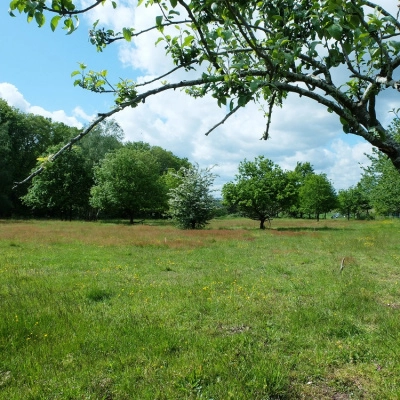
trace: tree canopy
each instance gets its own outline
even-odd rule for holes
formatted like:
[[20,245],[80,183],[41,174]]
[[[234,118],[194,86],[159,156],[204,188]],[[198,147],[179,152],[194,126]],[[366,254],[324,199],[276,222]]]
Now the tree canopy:
[[294,202],[297,196],[296,189],[290,180],[288,174],[270,160],[260,156],[253,161],[245,160],[239,164],[239,172],[234,182],[230,182],[224,185],[222,192],[225,204],[229,206],[236,205],[242,214],[249,218],[260,221],[260,229],[265,229],[265,221],[268,221],[282,211],[289,208]]
[[16,190],[12,190],[14,182],[19,181],[26,177],[37,164],[37,158],[43,155],[50,146],[58,145],[61,142],[65,143],[71,138],[77,135],[79,131],[75,128],[67,126],[62,123],[54,122],[50,119],[37,115],[23,113],[7,104],[4,100],[0,99],[0,217],[9,216],[13,213],[22,214],[27,210],[20,201],[19,197],[26,194],[26,187],[21,186]]
[[[274,107],[282,105],[290,92],[306,97],[320,104],[339,118],[345,132],[360,136],[387,155],[397,170],[400,170],[400,145],[382,122],[390,109],[385,109],[385,92],[393,89],[400,91],[400,81],[393,79],[400,65],[400,24],[398,11],[384,9],[380,4],[365,0],[274,0],[262,2],[219,0],[139,0],[139,6],[156,7],[159,11],[153,25],[139,32],[134,26],[123,27],[119,33],[103,27],[98,20],[89,33],[89,39],[98,51],[119,40],[133,41],[139,36],[148,34],[153,30],[159,30],[158,44],[164,46],[168,57],[173,60],[176,67],[147,82],[136,82],[126,78],[112,84],[107,70],[95,71],[80,63],[80,69],[74,72],[75,85],[97,93],[112,93],[115,97],[115,108],[100,115],[81,135],[85,134],[105,118],[128,107],[137,107],[149,97],[165,91],[182,88],[193,97],[213,96],[219,106],[226,107],[226,115],[221,124],[239,109],[252,102],[259,102],[265,109],[266,125],[262,138],[268,138]],[[61,20],[68,34],[76,29],[79,16],[107,3],[116,8],[117,2],[110,0],[93,0],[80,9],[76,0],[53,0],[51,4],[44,0],[11,0],[10,5],[11,16],[18,12],[28,15],[28,21],[35,20],[39,26],[45,25],[47,15],[53,31]],[[189,72],[188,79],[174,78],[174,74],[182,70]]]
[[170,169],[169,173],[175,180],[175,187],[170,188],[168,194],[169,198],[168,202],[169,208],[168,214],[173,219],[177,226],[183,229],[201,229],[214,217],[215,201],[212,195],[213,190],[211,187],[216,177],[211,171],[212,168],[200,169],[198,165],[193,165],[188,167],[181,167],[177,173]]
[[135,217],[142,211],[147,210],[153,211],[163,206],[166,201],[166,192],[159,171],[159,165],[156,158],[148,151],[141,151],[126,147],[121,148],[121,149],[108,153],[102,161],[99,166],[95,167],[95,184],[91,190],[91,204],[94,208],[101,209],[109,209],[111,208],[124,211],[128,216],[132,225]]
[[91,167],[86,163],[81,147],[74,146],[53,163],[48,163],[43,173],[34,177],[28,192],[22,199],[25,204],[35,210],[43,211],[50,216],[58,216],[66,220],[71,220],[74,212],[83,215],[88,207],[90,188],[93,184]]
[[313,214],[316,216],[317,221],[319,221],[319,217],[321,213],[327,213],[336,207],[337,203],[336,193],[331,183],[327,178],[325,174],[309,174],[305,179],[304,183],[300,188],[299,195],[300,193],[300,206],[304,213]]
[[[384,215],[400,215],[400,177],[396,170],[388,158],[375,150],[370,157],[371,165],[365,168],[363,175],[359,184],[364,190],[368,198],[376,213]],[[396,140],[400,141],[400,120],[396,119],[390,128],[391,131]]]

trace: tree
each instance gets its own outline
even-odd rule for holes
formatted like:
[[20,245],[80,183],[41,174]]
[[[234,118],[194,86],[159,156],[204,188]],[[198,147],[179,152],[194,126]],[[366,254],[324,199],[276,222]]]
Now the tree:
[[[8,105],[5,101],[0,99],[0,154],[1,161],[0,198],[2,198],[2,202],[8,209],[7,216],[11,213],[22,214],[27,209],[21,204],[20,197],[26,194],[26,187],[20,186],[12,192],[13,183],[26,177],[37,164],[37,158],[44,154],[49,147],[64,142],[77,135],[78,129],[67,126],[61,123],[54,122],[50,119],[41,116],[24,113]],[[5,208],[1,210],[5,213]]]
[[82,149],[83,154],[90,168],[92,168],[102,160],[108,152],[116,150],[123,146],[124,133],[122,129],[116,121],[112,119],[100,122],[91,132],[90,135],[85,136],[79,143]]
[[300,203],[301,207],[305,213],[312,214],[316,216],[317,221],[319,221],[319,217],[321,213],[327,213],[336,207],[336,193],[331,183],[327,178],[325,174],[311,174],[306,177],[303,185],[300,189]]
[[7,124],[2,124],[0,119],[0,217],[4,217],[10,214],[12,209],[12,203],[10,197],[10,189],[12,185],[12,171],[10,168],[12,161],[11,145],[11,141],[8,132],[8,128]]
[[236,205],[242,214],[249,218],[260,221],[260,229],[265,229],[265,221],[269,220],[280,212],[290,207],[296,199],[296,192],[295,187],[290,181],[288,174],[270,160],[260,156],[253,161],[249,161],[245,160],[239,164],[239,172],[234,181],[223,185],[222,194],[224,199],[224,203],[229,206]]
[[[399,215],[400,211],[400,177],[393,165],[388,158],[388,157],[373,149],[373,154],[369,156],[371,163],[369,167],[364,168],[364,173],[361,182],[367,191],[369,199],[375,211],[379,214],[388,215],[390,214]],[[396,119],[390,128],[394,138],[400,142],[400,120]]]
[[[400,145],[380,121],[387,115],[381,104],[387,89],[400,90],[400,82],[392,78],[400,65],[400,23],[396,14],[369,0],[275,0],[258,2],[221,0],[139,0],[139,5],[159,8],[159,13],[153,25],[139,32],[129,25],[118,32],[101,27],[98,20],[89,32],[89,40],[100,51],[112,43],[122,40],[130,41],[155,29],[160,32],[160,42],[177,67],[155,79],[139,83],[128,79],[112,84],[106,70],[96,72],[81,64],[79,70],[74,72],[76,86],[98,93],[112,93],[115,97],[115,109],[100,115],[82,134],[89,132],[98,122],[128,107],[137,107],[149,97],[164,91],[184,88],[189,95],[196,97],[212,95],[220,106],[227,106],[227,115],[221,122],[252,101],[267,103],[267,121],[263,138],[268,139],[272,113],[275,106],[281,106],[289,93],[306,97],[322,105],[340,119],[344,131],[362,137],[389,157],[396,169],[400,171]],[[80,9],[78,0],[53,0],[51,5],[45,0],[11,0],[9,13],[13,16],[16,11],[27,14],[29,22],[34,19],[40,27],[46,23],[45,15],[51,15],[50,24],[54,31],[61,19],[65,28],[69,34],[77,28],[78,16],[108,2],[116,9],[117,4],[114,0],[94,1]],[[190,71],[190,79],[181,79],[181,70]],[[196,78],[191,79],[194,71],[198,71]]]
[[187,167],[183,167],[176,173],[171,170],[168,172],[178,180],[179,184],[176,187],[169,190],[169,209],[168,214],[181,229],[202,229],[214,216],[215,200],[211,194],[213,190],[211,188],[216,177],[211,171],[212,168],[200,169],[198,165]]
[[289,215],[293,217],[298,217],[303,218],[303,211],[300,205],[300,197],[299,193],[300,189],[303,185],[307,176],[314,174],[314,170],[312,165],[308,162],[297,162],[296,166],[294,170],[288,172],[288,176],[290,181],[296,190],[296,199],[293,203],[288,211]]
[[[44,212],[48,215],[53,216],[57,215],[63,219],[67,220],[71,220],[74,213],[83,214],[88,210],[90,189],[93,183],[91,170],[86,163],[82,151],[78,146],[74,146],[73,148],[66,152],[59,158],[53,162],[49,162],[45,157],[38,159],[39,163],[47,163],[43,173],[34,177],[26,195],[22,197],[23,203],[34,210]],[[54,148],[49,151],[55,152]]]
[[125,144],[125,146],[141,151],[149,151],[157,160],[159,164],[159,171],[160,175],[164,175],[171,169],[177,171],[182,167],[189,168],[190,164],[186,158],[180,158],[172,153],[171,151],[166,150],[159,146],[152,146],[148,143],[140,141],[138,142],[129,142]]
[[108,154],[94,170],[95,174],[95,184],[91,190],[91,197],[90,202],[93,207],[102,210],[113,209],[121,211],[127,214],[132,225],[134,221],[134,216],[137,216],[140,212],[157,210],[165,205],[166,199],[165,188],[161,180],[159,173],[159,166],[154,156],[148,151],[139,151],[128,147],[124,147]]
[[371,206],[367,197],[363,191],[361,184],[356,185],[344,190],[339,190],[337,198],[338,208],[339,211],[346,216],[348,221],[353,213],[355,218],[360,218],[363,213],[365,213],[368,215],[369,210]]

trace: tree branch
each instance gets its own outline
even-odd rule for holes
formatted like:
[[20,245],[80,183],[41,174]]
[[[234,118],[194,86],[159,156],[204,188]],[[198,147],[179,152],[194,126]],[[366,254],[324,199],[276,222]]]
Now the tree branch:
[[[80,134],[73,138],[59,150],[55,154],[50,157],[48,161],[52,162],[56,160],[59,156],[72,146],[72,145],[80,140],[85,136],[96,126],[105,119],[121,110],[119,109],[115,109],[107,113],[101,114],[100,113],[98,118],[95,119],[87,128],[83,130]],[[19,186],[28,182],[33,178],[41,173],[45,169],[45,165],[43,164],[22,181],[18,182],[14,182],[14,185],[12,189],[15,189]]]
[[396,25],[396,26],[400,31],[400,22],[392,15],[379,5],[369,1],[364,0],[364,4],[369,7],[373,9],[376,9],[383,15],[390,18],[392,23]]
[[84,9],[73,11],[67,10],[64,8],[63,8],[60,10],[54,9],[50,7],[46,6],[43,6],[43,9],[60,15],[75,15],[84,13],[94,8],[103,2],[103,0],[97,0],[95,3],[88,7]]
[[[190,20],[183,20],[181,21],[177,21],[166,23],[161,24],[160,26],[152,26],[136,33],[132,33],[131,37],[137,37],[143,34],[157,29],[161,26],[162,27],[166,27],[174,25],[187,24],[193,22]],[[120,40],[124,40],[126,38],[123,36],[119,36],[109,39],[105,39],[105,44],[110,44],[116,41]]]
[[242,107],[238,105],[223,118],[220,122],[215,125],[204,134],[207,136],[214,130],[219,126],[223,124],[224,124],[224,122],[240,108]]
[[178,0],[178,2],[186,11],[191,21],[196,27],[199,33],[201,42],[203,44],[204,48],[210,59],[215,69],[218,71],[220,67],[216,59],[216,58],[210,50],[207,41],[205,37],[201,26],[196,19],[188,5],[183,1],[182,0]]

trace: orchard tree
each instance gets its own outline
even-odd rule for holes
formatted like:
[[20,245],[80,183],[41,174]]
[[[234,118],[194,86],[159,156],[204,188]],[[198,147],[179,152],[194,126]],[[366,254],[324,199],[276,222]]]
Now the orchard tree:
[[296,189],[290,180],[288,174],[270,160],[260,156],[253,161],[249,161],[245,160],[239,164],[239,172],[235,179],[235,182],[230,182],[224,185],[222,191],[224,202],[227,206],[237,206],[240,212],[247,217],[255,220],[260,221],[260,229],[265,229],[265,221],[269,221],[280,212],[288,209],[296,199]]
[[[92,184],[92,171],[87,165],[81,149],[76,145],[69,150],[64,152],[62,156],[53,162],[49,162],[47,157],[39,158],[38,162],[47,164],[42,174],[34,177],[26,195],[22,197],[23,203],[37,212],[44,212],[48,215],[53,216],[58,216],[66,220],[71,220],[74,214],[82,214],[89,208],[89,200],[90,188]],[[54,148],[49,150],[54,153]]]
[[[388,158],[383,154],[373,149],[373,154],[369,156],[371,163],[372,164],[364,169],[364,173],[361,182],[364,188],[367,188],[368,196],[375,211],[379,214],[387,215],[392,214],[398,215],[400,212],[400,176]],[[400,120],[396,119],[393,123],[390,128],[395,139],[400,142]]]
[[319,220],[320,214],[329,212],[336,207],[336,193],[331,183],[327,178],[325,174],[309,174],[306,178],[303,185],[300,189],[300,205],[303,211],[308,214],[314,214],[318,222]]
[[307,176],[314,174],[314,169],[310,162],[297,162],[295,169],[293,171],[289,171],[288,174],[289,179],[292,184],[296,189],[296,199],[293,204],[288,211],[289,215],[297,217],[303,218],[303,212],[300,206],[300,198],[299,193],[300,189],[303,185]]
[[348,221],[353,213],[355,218],[359,218],[365,213],[368,217],[369,210],[371,207],[370,203],[367,197],[363,191],[361,185],[357,184],[356,186],[353,186],[347,189],[339,190],[337,198],[338,208],[339,211],[346,216]]
[[102,210],[118,210],[128,215],[131,224],[134,224],[134,217],[144,211],[154,211],[165,205],[166,199],[165,188],[160,178],[159,171],[159,166],[154,156],[149,151],[139,151],[126,147],[121,148],[121,149],[108,153],[98,166],[94,168],[95,184],[91,190],[91,197],[90,202],[93,207]]
[[[153,25],[138,32],[133,26],[122,27],[119,32],[103,28],[98,20],[89,32],[89,40],[100,52],[107,46],[120,40],[131,41],[154,30],[159,32],[158,44],[164,47],[167,55],[175,64],[174,68],[147,82],[136,82],[130,79],[122,79],[114,84],[107,70],[94,71],[81,64],[78,71],[73,72],[76,86],[101,94],[110,93],[115,96],[115,108],[101,115],[74,140],[78,140],[102,120],[128,107],[137,107],[149,97],[165,91],[182,88],[193,97],[213,96],[219,106],[227,107],[227,114],[220,124],[241,108],[252,102],[260,102],[266,111],[266,127],[262,137],[268,138],[274,107],[282,105],[290,92],[306,97],[324,106],[328,112],[334,113],[342,124],[345,132],[360,136],[387,155],[396,169],[400,171],[400,145],[382,122],[388,111],[385,93],[393,89],[399,92],[400,82],[394,78],[400,66],[400,29],[399,14],[394,0],[390,8],[384,9],[382,1],[356,0],[280,0],[258,1],[204,0],[139,0],[138,5],[158,9]],[[79,16],[105,4],[117,7],[115,0],[92,0],[83,4],[77,0],[54,0],[50,3],[45,0],[11,0],[9,14],[24,13],[41,27],[48,22],[54,31],[61,20],[68,34],[77,28]],[[182,79],[182,71],[189,71],[188,79]]]
[[190,168],[190,164],[186,158],[180,158],[169,151],[159,146],[152,146],[148,143],[141,141],[137,142],[129,142],[125,144],[125,146],[141,151],[149,151],[156,158],[159,165],[159,171],[160,175],[166,174],[170,169],[177,171],[182,167]]
[[168,194],[169,196],[169,208],[168,215],[173,219],[177,226],[183,229],[201,229],[213,218],[216,205],[214,197],[212,195],[213,189],[211,188],[214,182],[216,175],[211,172],[212,168],[200,169],[198,165],[194,165],[187,168],[183,166],[177,173],[172,170],[168,171],[176,185],[176,187],[170,189]]

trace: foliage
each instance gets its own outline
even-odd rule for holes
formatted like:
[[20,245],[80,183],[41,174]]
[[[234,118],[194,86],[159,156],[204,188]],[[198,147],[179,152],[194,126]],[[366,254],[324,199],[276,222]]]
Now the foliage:
[[337,198],[338,210],[347,217],[348,221],[353,213],[355,218],[360,218],[364,214],[369,215],[369,209],[372,208],[365,193],[364,193],[360,184],[358,184],[354,187],[351,187],[347,189],[339,190]]
[[249,218],[260,221],[260,229],[264,229],[266,219],[268,221],[282,211],[289,208],[294,202],[296,197],[296,192],[295,187],[290,180],[287,174],[277,165],[270,160],[260,156],[253,161],[249,161],[245,160],[239,164],[239,172],[234,181],[224,185],[222,192],[225,204],[229,206],[236,205],[241,213]]
[[95,184],[91,190],[91,196],[90,203],[95,208],[103,210],[116,209],[126,213],[133,224],[133,217],[143,211],[154,211],[164,207],[165,203],[165,188],[160,178],[159,171],[159,165],[155,157],[148,151],[139,151],[128,147],[125,147],[108,154],[94,170],[95,174]]
[[[373,154],[369,156],[371,163],[369,167],[364,168],[364,173],[361,180],[366,191],[369,199],[376,213],[386,215],[400,215],[400,178],[396,170],[393,166],[388,157],[374,149],[373,150]],[[400,142],[400,121],[397,117],[390,128],[392,134],[396,140]]]
[[331,183],[327,178],[325,174],[310,174],[305,179],[304,184],[300,189],[300,204],[303,211],[308,214],[314,214],[318,222],[321,213],[327,213],[336,207],[336,193]]
[[188,168],[190,165],[187,158],[181,158],[175,155],[170,151],[164,149],[159,146],[152,146],[148,143],[140,141],[138,142],[126,142],[125,146],[136,149],[142,151],[149,151],[157,160],[159,164],[159,171],[160,175],[164,175],[171,169],[177,171],[182,167]]
[[85,136],[79,143],[85,158],[90,168],[92,168],[102,160],[108,152],[121,148],[123,145],[122,141],[124,137],[124,133],[122,129],[116,121],[112,119],[100,122],[90,133],[91,134]]
[[26,194],[26,187],[21,186],[12,191],[13,184],[18,181],[29,175],[30,171],[37,165],[37,158],[45,154],[48,148],[61,142],[65,142],[78,133],[78,129],[70,127],[41,116],[24,113],[8,105],[4,100],[0,99],[0,169],[1,173],[0,186],[0,200],[4,207],[0,207],[0,215],[5,216],[9,216],[11,212],[22,215],[27,210],[21,203],[19,197]]
[[176,178],[178,182],[177,186],[170,188],[168,193],[169,197],[168,203],[169,207],[168,215],[173,219],[177,226],[183,229],[201,229],[214,217],[215,201],[212,195],[212,191],[211,187],[216,177],[211,171],[212,168],[200,169],[198,165],[194,165],[187,168],[183,167],[176,173],[170,170],[169,174]]
[[[97,93],[112,93],[115,97],[115,110],[99,116],[95,123],[127,107],[136,107],[148,97],[164,91],[184,88],[189,95],[196,97],[212,95],[219,106],[227,107],[228,112],[223,121],[242,107],[252,102],[260,102],[266,111],[267,121],[263,138],[268,138],[273,108],[283,104],[289,93],[306,97],[322,105],[339,119],[345,132],[355,134],[363,138],[388,156],[396,169],[400,171],[400,145],[380,121],[386,117],[385,109],[381,115],[381,100],[385,101],[384,93],[388,90],[400,88],[400,83],[393,78],[400,65],[400,46],[398,40],[400,25],[397,15],[392,14],[381,5],[365,0],[345,0],[269,1],[263,2],[196,0],[140,0],[139,5],[160,10],[153,25],[141,31],[129,26],[118,32],[100,27],[101,21],[96,21],[90,33],[90,41],[100,51],[112,43],[122,40],[129,41],[157,29],[160,35],[158,42],[165,47],[166,53],[175,63],[175,68],[148,82],[136,82],[125,78],[113,85],[106,70],[99,71],[87,70],[87,66],[81,62],[79,70],[73,72],[74,84]],[[93,1],[91,5],[80,9],[76,0],[54,0],[51,6],[44,1],[12,0],[9,5],[12,16],[16,11],[28,15],[28,21],[35,19],[39,26],[45,25],[45,15],[51,14],[50,26],[54,31],[60,19],[64,21],[64,28],[70,33],[75,30],[78,16],[109,1]],[[183,79],[179,70],[190,71],[190,78],[197,73],[195,79]],[[110,2],[116,8],[116,2]]]
[[[53,162],[50,162],[45,159],[39,159],[39,163],[46,163],[43,173],[34,177],[26,195],[22,197],[22,202],[34,210],[45,211],[46,215],[51,216],[58,216],[62,218],[71,220],[74,212],[84,216],[88,207],[90,188],[93,182],[92,177],[92,172],[85,162],[85,159],[80,148],[75,145],[71,150],[64,152],[62,156]],[[53,147],[52,153],[56,151]]]
[[0,217],[4,217],[10,213],[12,208],[12,204],[11,200],[9,196],[9,190],[12,184],[12,170],[10,166],[12,162],[11,143],[11,139],[8,133],[8,128],[7,124],[2,124],[0,119]]
[[296,190],[296,199],[293,203],[288,210],[288,214],[293,217],[298,217],[302,218],[304,213],[301,207],[300,202],[300,189],[304,184],[306,177],[312,174],[314,174],[314,170],[312,165],[308,162],[297,162],[295,169],[292,171],[288,171],[288,177],[290,181]]

